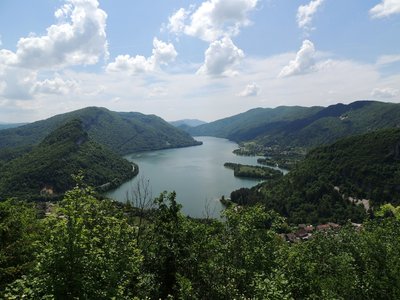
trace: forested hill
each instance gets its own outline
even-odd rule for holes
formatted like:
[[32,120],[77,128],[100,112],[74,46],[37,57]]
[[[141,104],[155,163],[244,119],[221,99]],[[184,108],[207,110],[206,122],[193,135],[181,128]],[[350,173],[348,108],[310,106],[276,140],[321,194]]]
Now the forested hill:
[[373,101],[357,101],[350,104],[337,104],[326,107],[278,107],[274,109],[256,109],[231,117],[196,127],[188,130],[193,135],[208,135],[227,138],[238,142],[242,141],[255,140],[260,144],[267,146],[277,145],[284,147],[296,146],[305,147],[312,147],[331,143],[343,137],[366,133],[378,129],[400,127],[400,104],[388,103]]
[[0,166],[0,200],[9,197],[23,196],[22,198],[32,197],[34,199],[42,195],[52,196],[60,194],[71,188],[74,184],[71,174],[77,174],[82,170],[86,181],[90,185],[97,186],[109,183],[113,187],[134,176],[132,164],[112,152],[96,142],[92,141],[83,127],[83,122],[79,120],[72,120],[54,131],[28,153],[20,157],[10,161]]
[[88,107],[83,109],[55,116],[48,119],[36,122],[19,127],[0,131],[0,150],[13,147],[19,148],[37,144],[58,127],[74,119],[81,120],[84,128],[93,140],[108,147],[112,150],[120,154],[127,154],[135,151],[159,149],[190,146],[198,144],[190,135],[183,131],[174,127],[162,119],[154,115],[145,115],[140,113],[130,112],[113,112],[104,108],[92,107]]
[[232,195],[237,202],[246,203],[263,202],[268,207],[288,217],[290,221],[297,224],[302,223],[310,223],[319,224],[329,221],[339,222],[343,223],[350,219],[354,221],[361,221],[366,215],[364,207],[360,205],[356,205],[349,201],[349,197],[369,200],[370,207],[378,207],[384,203],[400,204],[400,129],[387,129],[343,139],[331,145],[317,148],[309,152],[305,159],[296,166],[289,174],[274,182],[266,182],[260,187],[247,190],[238,191]]
[[[243,113],[188,129],[188,132],[195,136],[205,135],[231,139],[236,141],[247,140],[254,138],[260,133],[262,133],[262,129],[269,124],[273,124],[281,122],[290,122],[300,118],[306,118],[321,110],[323,107],[311,107],[311,108],[296,106],[292,107],[282,106],[273,109],[271,108],[255,108]],[[258,134],[255,132],[261,130]]]

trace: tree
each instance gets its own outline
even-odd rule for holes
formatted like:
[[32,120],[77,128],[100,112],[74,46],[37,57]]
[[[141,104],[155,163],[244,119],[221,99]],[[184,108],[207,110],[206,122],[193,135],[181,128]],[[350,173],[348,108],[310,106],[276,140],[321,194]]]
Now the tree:
[[11,199],[0,203],[0,295],[6,284],[10,283],[25,274],[32,266],[34,259],[34,244],[39,238],[38,230],[39,226],[39,221],[37,220],[35,206],[16,200]]
[[42,244],[38,248],[39,254],[34,270],[30,275],[15,283],[9,289],[10,296],[14,293],[25,295],[29,294],[31,298],[54,297],[58,299],[109,299],[113,298],[124,299],[129,299],[138,294],[137,287],[140,283],[140,271],[142,256],[136,245],[136,231],[134,227],[128,224],[121,211],[109,200],[100,201],[95,198],[92,189],[81,185],[82,177],[77,176],[78,183],[76,187],[67,192],[58,212],[45,220]]

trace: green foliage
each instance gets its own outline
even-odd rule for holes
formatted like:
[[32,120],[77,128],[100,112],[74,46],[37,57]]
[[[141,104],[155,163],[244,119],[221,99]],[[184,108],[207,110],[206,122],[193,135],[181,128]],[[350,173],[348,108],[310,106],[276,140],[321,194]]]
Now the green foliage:
[[8,289],[8,293],[21,296],[28,291],[31,298],[80,299],[132,299],[137,293],[136,289],[140,281],[140,269],[142,258],[135,241],[136,231],[134,227],[130,225],[119,210],[111,202],[96,200],[93,196],[93,191],[89,188],[78,185],[66,194],[58,212],[45,220],[43,236],[38,251],[37,263],[31,273],[15,283]]
[[34,207],[26,203],[11,199],[0,203],[0,298],[1,292],[6,284],[10,283],[23,275],[32,267],[32,263],[34,259],[34,243],[39,239],[38,232],[40,227],[36,215],[36,211]]
[[95,198],[92,189],[82,184],[83,177],[79,175],[75,177],[78,185],[66,193],[65,199],[55,207],[51,215],[42,220],[37,220],[33,209],[26,204],[10,200],[0,204],[1,261],[0,268],[2,272],[12,266],[23,266],[10,277],[2,277],[0,297],[7,299],[352,299],[398,299],[400,295],[400,222],[394,218],[381,218],[365,222],[360,230],[356,230],[350,225],[337,230],[314,234],[309,241],[290,244],[282,240],[278,234],[288,228],[284,218],[260,205],[241,207],[233,205],[223,213],[223,220],[194,220],[182,215],[175,193],[163,193],[155,201],[157,207],[149,213],[138,246],[136,221],[127,217],[119,205],[107,200],[100,201]]
[[298,163],[294,169],[282,178],[264,183],[249,190],[232,193],[231,199],[241,204],[253,204],[259,202],[264,203],[268,209],[272,209],[287,217],[291,223],[297,224],[304,223],[319,224],[331,221],[341,223],[345,223],[349,220],[360,223],[367,216],[364,206],[353,203],[349,198],[368,199],[371,207],[377,207],[386,202],[398,204],[400,200],[400,149],[400,129],[387,129],[341,140],[329,146],[321,147],[311,150],[304,160]]
[[61,114],[45,120],[36,122],[15,128],[0,131],[0,149],[28,146],[38,144],[48,135],[61,126],[73,120],[77,119],[81,120],[84,128],[92,140],[120,154],[128,154],[136,151],[161,149],[168,148],[190,146],[199,144],[187,133],[174,127],[155,115],[145,115],[138,113],[120,113],[110,111],[104,108],[92,107],[82,109],[65,114]]
[[[116,186],[135,175],[132,171],[132,164],[112,152],[106,148],[92,141],[84,129],[81,121],[77,120],[73,120],[59,128],[46,137],[40,144],[36,146],[28,153],[5,164],[0,171],[0,197],[5,198],[15,196],[26,197],[30,195],[35,199],[48,196],[55,196],[64,192],[68,189],[72,188],[74,184],[70,174],[75,174],[82,170],[85,174],[85,181],[91,185],[98,186],[109,183],[109,187]],[[43,188],[49,189],[43,195],[39,195]]]

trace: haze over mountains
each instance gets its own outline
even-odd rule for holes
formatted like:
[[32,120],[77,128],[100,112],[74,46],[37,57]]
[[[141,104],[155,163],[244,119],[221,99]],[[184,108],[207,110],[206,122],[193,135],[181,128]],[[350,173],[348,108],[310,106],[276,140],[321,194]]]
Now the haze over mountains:
[[400,104],[388,103],[373,101],[358,101],[348,104],[337,104],[326,107],[301,107],[297,106],[291,107],[282,106],[273,109],[269,108],[256,108],[240,114],[195,127],[185,129],[193,135],[208,135],[225,138],[238,142],[252,140],[266,146],[277,145],[283,147],[299,146],[308,147],[331,143],[340,138],[380,129],[400,126]]

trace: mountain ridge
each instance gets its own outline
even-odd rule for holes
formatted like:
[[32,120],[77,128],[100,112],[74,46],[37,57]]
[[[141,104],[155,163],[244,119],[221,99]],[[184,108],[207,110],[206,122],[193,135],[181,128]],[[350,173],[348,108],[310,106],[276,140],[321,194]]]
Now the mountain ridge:
[[167,148],[191,146],[201,144],[195,140],[187,133],[174,127],[159,117],[152,115],[146,115],[134,112],[114,112],[105,108],[97,107],[89,107],[67,113],[54,116],[50,118],[25,125],[20,127],[9,129],[0,130],[0,150],[7,148],[26,147],[38,144],[41,141],[49,134],[57,128],[74,119],[82,120],[84,129],[88,132],[89,136],[95,141],[108,147],[119,154],[123,155],[138,151],[163,149]]
[[268,108],[261,108],[253,109],[243,113],[186,130],[194,136],[201,135],[208,135],[225,138],[238,142],[253,140],[264,146],[296,147],[297,146],[310,148],[321,145],[331,143],[343,137],[360,134],[384,128],[400,127],[400,104],[380,102],[371,100],[361,100],[346,104],[339,103],[325,107],[303,107],[295,106],[291,107],[283,106],[272,109]]

